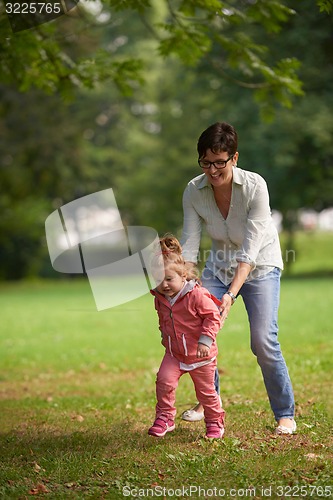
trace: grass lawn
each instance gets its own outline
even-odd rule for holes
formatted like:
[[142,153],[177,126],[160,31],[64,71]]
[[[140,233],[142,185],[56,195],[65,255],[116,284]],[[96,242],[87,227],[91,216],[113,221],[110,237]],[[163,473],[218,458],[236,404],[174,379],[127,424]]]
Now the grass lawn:
[[[24,499],[33,496],[59,499],[76,498],[116,499],[158,496],[162,498],[292,498],[333,498],[332,369],[333,347],[333,307],[332,278],[282,279],[280,318],[280,340],[293,382],[297,406],[298,433],[293,436],[276,437],[273,433],[274,423],[258,367],[250,351],[247,321],[241,300],[237,301],[224,328],[219,335],[219,366],[221,373],[221,392],[227,415],[226,435],[222,441],[207,442],[204,438],[204,423],[187,424],[178,417],[176,430],[161,439],[150,438],[146,432],[154,417],[155,395],[155,375],[163,354],[152,297],[148,294],[134,301],[98,313],[88,283],[85,279],[77,281],[37,282],[0,285],[1,316],[0,331],[0,499]],[[196,401],[190,376],[183,376],[177,394],[178,415]]]

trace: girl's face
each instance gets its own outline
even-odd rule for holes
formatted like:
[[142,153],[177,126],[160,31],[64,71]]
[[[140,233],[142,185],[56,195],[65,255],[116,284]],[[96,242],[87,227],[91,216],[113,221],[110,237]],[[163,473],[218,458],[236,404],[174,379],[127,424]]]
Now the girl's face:
[[171,268],[165,268],[165,273],[164,278],[161,283],[157,287],[157,291],[168,297],[174,297],[182,288],[185,282],[186,277],[179,274]]

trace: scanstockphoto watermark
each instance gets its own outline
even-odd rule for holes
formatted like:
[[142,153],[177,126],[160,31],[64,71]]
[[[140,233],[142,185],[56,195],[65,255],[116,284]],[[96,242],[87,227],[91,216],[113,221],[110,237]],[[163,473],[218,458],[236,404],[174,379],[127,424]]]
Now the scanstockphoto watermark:
[[[231,262],[243,257],[242,251],[238,249],[236,250],[228,246],[224,246],[224,248],[217,250],[214,254],[214,260],[218,263],[222,264],[226,262]],[[282,257],[285,263],[292,263],[296,262],[296,249],[285,249],[282,254]],[[199,251],[198,258],[198,263],[207,262],[205,261],[210,260],[211,254],[211,249],[204,249]]]
[[190,486],[182,486],[174,488],[170,488],[162,486],[156,486],[153,488],[135,488],[128,486],[124,486],[122,490],[123,497],[136,498],[147,498],[151,497],[174,498],[184,498],[188,497],[199,498],[252,498],[256,497],[256,488],[252,487],[248,488],[230,488],[226,489],[217,487],[205,488],[198,485],[192,485]]
[[5,7],[5,11],[8,17],[13,32],[17,32],[29,29],[54,20],[61,16],[69,13],[76,7],[80,0],[47,0],[43,1],[37,0],[36,1],[30,0],[26,1],[4,0]]
[[125,485],[122,490],[123,496],[133,499],[138,498],[158,497],[167,498],[179,497],[182,498],[190,497],[197,498],[238,498],[293,498],[297,497],[304,498],[332,498],[333,488],[331,485],[321,486],[322,485],[296,484],[298,485],[264,486],[251,486],[247,488],[221,488],[217,487],[205,488],[198,485],[184,486],[173,488],[169,488],[161,486],[157,486],[153,488],[138,488]]
[[56,271],[73,275],[78,274],[84,274],[88,278],[96,305],[98,311],[118,306],[147,294],[153,286],[159,285],[158,277],[163,275],[163,259],[157,262],[153,258],[156,254],[156,249],[160,249],[159,242],[159,236],[156,230],[150,227],[142,226],[124,226],[117,205],[113,190],[109,188],[83,197],[66,204],[49,215],[45,222],[46,239],[52,266]]

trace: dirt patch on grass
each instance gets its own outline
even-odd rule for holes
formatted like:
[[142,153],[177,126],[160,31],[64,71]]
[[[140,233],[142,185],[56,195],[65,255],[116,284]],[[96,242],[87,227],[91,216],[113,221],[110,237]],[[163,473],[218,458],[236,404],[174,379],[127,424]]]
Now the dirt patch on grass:
[[69,395],[78,394],[83,397],[94,394],[97,396],[105,394],[105,388],[116,388],[126,383],[130,387],[131,383],[137,379],[141,375],[139,371],[135,372],[130,371],[114,372],[108,370],[106,366],[102,364],[97,371],[82,370],[82,371],[69,370],[66,372],[45,372],[30,376],[26,375],[22,380],[2,381],[0,388],[0,401],[11,400],[19,400],[29,398],[38,398],[51,403],[55,397],[65,397]]

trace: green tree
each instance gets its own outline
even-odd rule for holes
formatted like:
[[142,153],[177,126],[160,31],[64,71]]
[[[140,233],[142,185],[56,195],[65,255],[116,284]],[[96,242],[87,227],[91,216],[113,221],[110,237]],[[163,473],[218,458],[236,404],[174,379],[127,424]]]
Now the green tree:
[[[258,24],[268,33],[278,32],[293,13],[283,1],[259,0],[254,3],[247,0],[229,0],[222,3],[218,0],[144,0],[139,2],[131,0],[110,0],[104,3],[105,15],[110,17],[108,22],[111,28],[133,13],[141,20],[146,29],[140,32],[143,39],[149,38],[155,42],[154,48],[163,58],[175,54],[186,65],[194,66],[209,56],[213,46],[219,50],[218,68],[224,74],[254,89],[257,99],[273,102],[277,99],[289,107],[293,95],[301,95],[301,84],[297,75],[297,61],[289,57],[274,61],[269,65],[266,60],[267,53],[265,46],[257,43],[248,30],[249,26]],[[79,4],[66,15],[28,30],[13,33],[5,13],[5,7],[2,0],[0,6],[0,66],[3,83],[16,86],[21,92],[36,87],[50,93],[59,91],[66,97],[79,86],[91,88],[102,81],[111,80],[124,92],[130,91],[134,82],[142,82],[144,69],[147,61],[137,55],[115,53],[110,46],[100,48],[98,42],[73,46],[71,37],[63,35],[86,28],[91,24],[103,26],[102,17],[90,14]]]

